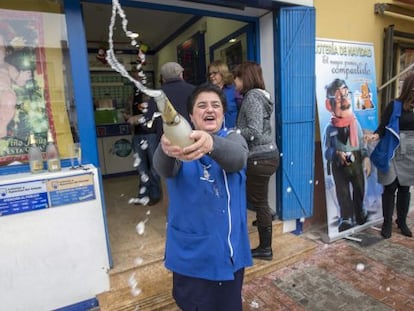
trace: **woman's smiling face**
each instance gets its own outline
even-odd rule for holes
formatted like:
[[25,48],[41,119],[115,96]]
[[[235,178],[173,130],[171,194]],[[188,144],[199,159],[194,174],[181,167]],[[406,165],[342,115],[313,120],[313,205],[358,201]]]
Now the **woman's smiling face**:
[[224,117],[224,112],[223,105],[221,101],[219,96],[214,92],[201,92],[197,97],[194,104],[192,113],[190,116],[192,122],[196,130],[203,130],[208,132],[212,134],[217,132],[221,129]]

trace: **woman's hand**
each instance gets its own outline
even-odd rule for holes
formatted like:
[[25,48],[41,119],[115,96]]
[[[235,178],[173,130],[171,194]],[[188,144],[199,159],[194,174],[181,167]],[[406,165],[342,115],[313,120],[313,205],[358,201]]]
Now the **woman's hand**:
[[161,139],[161,147],[165,154],[171,157],[174,157],[180,160],[185,161],[190,161],[199,159],[205,155],[213,150],[213,139],[211,135],[207,132],[198,130],[194,130],[189,137],[195,140],[195,141],[192,145],[182,148],[178,146],[173,146],[167,138],[163,135]]
[[161,144],[161,148],[166,155],[173,158],[180,158],[182,155],[182,149],[181,147],[172,145],[171,143],[165,135],[164,133],[161,137],[160,144]]
[[379,139],[379,134],[377,133],[370,133],[372,134],[368,134],[364,135],[364,139],[367,143],[375,141]]

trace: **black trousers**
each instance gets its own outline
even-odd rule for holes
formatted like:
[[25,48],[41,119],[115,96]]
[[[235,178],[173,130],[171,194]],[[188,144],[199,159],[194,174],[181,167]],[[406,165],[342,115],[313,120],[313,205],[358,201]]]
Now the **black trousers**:
[[188,277],[177,273],[173,273],[173,296],[179,308],[184,311],[242,311],[242,301],[241,294],[244,275],[244,269],[239,269],[234,275],[234,280],[224,281],[212,281],[198,278]]
[[246,184],[247,200],[256,210],[256,215],[258,226],[263,227],[267,227],[272,225],[272,212],[269,206],[268,199],[268,190],[270,178],[276,171],[279,165],[279,158],[275,159],[257,160],[248,159],[247,170],[246,174],[247,178]]
[[[332,172],[335,183],[335,188],[340,211],[341,218],[346,219],[355,219],[358,224],[363,224],[365,213],[363,209],[363,202],[365,190],[365,182],[363,170],[362,160],[360,152],[354,152],[355,161],[348,166],[335,164],[332,165]],[[351,184],[352,186],[352,194],[351,191]]]

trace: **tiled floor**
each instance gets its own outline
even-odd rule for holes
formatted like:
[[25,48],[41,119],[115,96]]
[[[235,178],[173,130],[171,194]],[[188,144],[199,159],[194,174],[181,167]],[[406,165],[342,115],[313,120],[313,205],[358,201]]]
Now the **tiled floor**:
[[[325,228],[311,228],[300,237],[316,242],[316,250],[305,258],[293,264],[280,265],[266,275],[247,280],[243,288],[244,311],[253,310],[267,311],[288,310],[395,310],[414,310],[414,238],[403,237],[395,226],[392,238],[388,240],[381,239],[378,231],[371,228],[359,233],[359,237],[372,242],[366,244],[343,239],[329,244],[324,244],[319,237]],[[110,238],[114,268],[110,273],[115,274],[133,269],[136,256],[143,256],[147,262],[163,253],[163,246],[167,199],[152,207],[135,206],[127,203],[136,194],[138,181],[132,176],[104,180],[104,188]],[[134,228],[138,222],[148,218],[145,236],[139,236]],[[152,306],[148,310],[178,310],[173,306],[161,307],[155,303],[148,302]],[[414,209],[412,208],[408,220],[410,227],[414,232]],[[126,307],[121,310],[135,310]],[[120,295],[119,299],[126,299]],[[274,252],[279,252],[275,247]],[[121,279],[118,283],[125,282]]]
[[[394,228],[393,237],[388,240],[378,239],[376,243],[365,246],[357,242],[343,239],[327,245],[316,239],[318,246],[316,251],[306,259],[246,283],[243,290],[245,302],[244,310],[276,311],[281,310],[372,310],[414,310],[414,238],[408,238],[401,235],[398,229]],[[369,228],[358,236],[372,240],[379,235],[379,231]],[[414,229],[414,212],[410,212],[409,225]],[[316,231],[303,234],[313,239],[317,235]]]

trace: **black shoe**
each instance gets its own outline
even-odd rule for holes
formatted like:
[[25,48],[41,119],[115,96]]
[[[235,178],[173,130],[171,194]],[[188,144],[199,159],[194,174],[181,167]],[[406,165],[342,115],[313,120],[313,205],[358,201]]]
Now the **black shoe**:
[[155,199],[151,198],[148,203],[147,205],[152,206],[156,204],[161,201],[161,198],[157,198]]
[[404,223],[397,221],[399,220],[397,218],[396,222],[398,227],[403,235],[408,237],[412,237],[412,233],[404,221]]
[[347,221],[342,221],[338,227],[338,231],[340,232],[345,231],[353,227],[353,225]]
[[389,225],[383,223],[381,231],[381,235],[384,239],[388,239],[391,238],[392,232],[392,228],[391,224]]
[[358,220],[357,223],[358,225],[362,225],[366,223],[368,219],[368,214],[367,214],[363,216],[363,218]]
[[269,261],[273,259],[273,255],[272,250],[271,248],[263,248],[259,246],[259,247],[256,248],[251,250],[252,257],[258,259],[269,260]]

